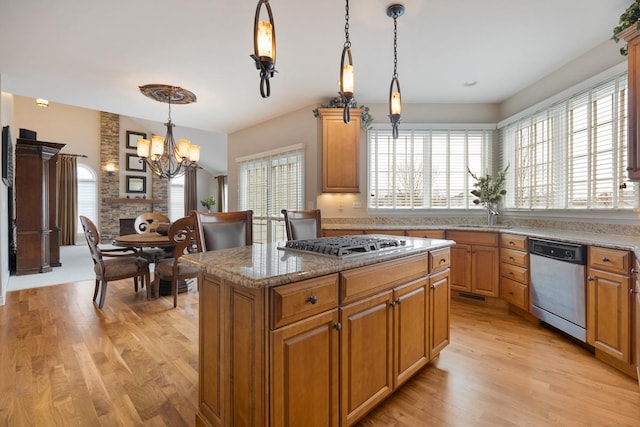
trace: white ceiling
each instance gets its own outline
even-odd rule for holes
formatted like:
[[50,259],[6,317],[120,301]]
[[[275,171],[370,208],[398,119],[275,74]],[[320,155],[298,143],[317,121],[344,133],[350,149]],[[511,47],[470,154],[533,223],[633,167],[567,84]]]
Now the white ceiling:
[[[226,134],[312,104],[325,102],[337,94],[340,56],[344,42],[345,0],[271,0],[277,38],[277,61],[270,99],[260,98],[258,72],[249,56],[253,51],[252,31],[257,0],[206,1],[200,0],[115,0],[99,2],[80,0],[0,0],[0,72],[5,92],[158,122],[156,133],[164,133],[162,123],[167,118],[167,105],[150,100],[138,91],[140,84],[159,83],[181,86],[197,94],[196,104],[173,106],[172,115],[178,137],[185,137],[184,128],[194,128],[193,142],[202,144],[204,166],[213,171],[226,171]],[[633,2],[628,0],[404,0],[406,13],[398,19],[398,70],[404,103],[498,103],[609,39],[621,13]],[[350,34],[356,78],[355,91],[358,103],[386,102],[393,68],[393,20],[385,14],[390,0],[350,0]],[[479,83],[467,88],[463,83],[472,79]]]

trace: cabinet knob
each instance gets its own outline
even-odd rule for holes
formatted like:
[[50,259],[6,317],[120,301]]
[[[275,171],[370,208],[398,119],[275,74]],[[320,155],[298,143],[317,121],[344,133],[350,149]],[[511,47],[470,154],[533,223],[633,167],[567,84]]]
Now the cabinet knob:
[[514,261],[514,258],[511,256],[509,256],[509,260]]
[[635,288],[631,288],[629,292],[633,295],[633,294],[637,294],[638,292]]
[[588,276],[587,279],[587,281],[594,281],[594,277],[592,276]]
[[633,275],[637,275],[638,273],[638,271],[634,268],[632,268],[630,272]]
[[392,307],[394,307],[396,305],[396,301],[392,301],[388,304]]
[[316,304],[318,299],[317,296],[313,295],[307,299],[307,302],[311,303],[312,305]]
[[513,291],[509,291],[509,295],[513,296]]
[[339,330],[337,331],[341,330],[341,324],[339,323],[335,323],[333,326],[335,330]]
[[602,257],[602,262],[609,262],[609,259],[606,257]]
[[440,264],[446,263],[446,258],[442,258],[440,261]]
[[507,242],[510,244],[508,245],[512,245],[512,246],[516,244],[512,241]]

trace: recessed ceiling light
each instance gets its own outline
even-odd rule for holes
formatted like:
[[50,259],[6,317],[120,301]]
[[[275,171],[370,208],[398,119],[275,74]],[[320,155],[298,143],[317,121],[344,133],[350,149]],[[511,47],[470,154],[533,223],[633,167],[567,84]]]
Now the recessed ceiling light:
[[468,87],[475,86],[478,82],[479,81],[473,80],[468,80],[463,83],[464,86]]
[[49,101],[45,99],[40,99],[40,98],[36,100],[36,104],[37,106],[45,108],[49,106]]

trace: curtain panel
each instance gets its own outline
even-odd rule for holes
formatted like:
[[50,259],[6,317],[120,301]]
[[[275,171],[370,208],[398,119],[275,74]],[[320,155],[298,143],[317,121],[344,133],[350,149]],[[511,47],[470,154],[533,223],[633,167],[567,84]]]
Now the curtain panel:
[[76,245],[77,233],[78,203],[77,205],[78,195],[77,158],[74,156],[60,154],[58,165],[58,210],[57,214],[60,230],[60,245]]

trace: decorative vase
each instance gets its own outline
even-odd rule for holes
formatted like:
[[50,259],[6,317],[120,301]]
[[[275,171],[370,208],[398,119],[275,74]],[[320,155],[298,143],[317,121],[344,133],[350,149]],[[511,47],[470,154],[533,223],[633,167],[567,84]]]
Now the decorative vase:
[[493,226],[497,225],[497,221],[499,213],[497,207],[497,205],[491,204],[490,204],[486,206],[487,212],[487,225],[489,226]]

